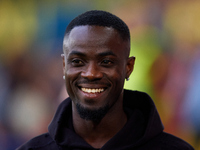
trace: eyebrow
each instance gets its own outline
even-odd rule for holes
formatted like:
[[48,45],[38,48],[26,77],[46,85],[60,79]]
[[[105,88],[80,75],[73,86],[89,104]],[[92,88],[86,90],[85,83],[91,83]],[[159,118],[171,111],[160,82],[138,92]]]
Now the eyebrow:
[[86,56],[84,53],[77,51],[72,51],[69,55],[69,56],[73,55]]
[[107,52],[102,52],[97,55],[101,56],[109,56],[107,55],[117,56],[111,51],[105,51]]
[[[111,56],[117,56],[111,51],[105,51],[107,52],[102,52],[97,55],[102,57],[105,56],[113,55]],[[69,56],[74,55],[83,56],[87,56],[83,53],[78,51],[72,51],[69,55]]]

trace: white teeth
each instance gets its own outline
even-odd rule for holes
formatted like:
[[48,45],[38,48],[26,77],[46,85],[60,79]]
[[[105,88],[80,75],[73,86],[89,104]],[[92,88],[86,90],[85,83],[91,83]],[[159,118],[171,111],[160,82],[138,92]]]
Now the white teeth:
[[82,91],[88,93],[100,93],[104,91],[104,89],[103,88],[95,89],[85,88],[81,88]]

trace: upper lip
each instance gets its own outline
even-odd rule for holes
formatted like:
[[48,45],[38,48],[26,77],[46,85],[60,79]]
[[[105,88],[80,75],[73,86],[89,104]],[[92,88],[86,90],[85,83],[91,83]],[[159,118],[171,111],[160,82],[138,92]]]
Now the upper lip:
[[104,89],[108,87],[107,85],[97,84],[79,84],[78,87],[81,88],[86,88],[95,89],[104,88]]
[[106,82],[95,81],[89,82],[83,81],[79,81],[78,83],[77,81],[77,86],[80,88],[88,88],[95,89],[104,88],[108,88],[110,85],[110,83]]

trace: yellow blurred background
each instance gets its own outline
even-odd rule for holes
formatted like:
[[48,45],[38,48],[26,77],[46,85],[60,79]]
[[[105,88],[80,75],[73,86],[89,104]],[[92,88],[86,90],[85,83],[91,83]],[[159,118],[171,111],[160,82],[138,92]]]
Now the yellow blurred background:
[[115,14],[124,20],[130,28],[131,34],[131,55],[136,56],[136,62],[134,70],[129,81],[125,83],[125,88],[147,92],[153,98],[162,119],[166,131],[175,135],[185,140],[192,145],[198,150],[200,150],[200,49],[200,0],[108,0],[61,0],[57,1],[51,0],[30,1],[20,0],[1,0],[0,3],[0,149],[5,150],[12,150],[31,138],[37,135],[47,131],[47,127],[51,120],[59,103],[67,96],[62,78],[62,63],[60,55],[62,52],[62,41],[66,27],[71,20],[78,15],[88,10],[96,9],[105,10]]

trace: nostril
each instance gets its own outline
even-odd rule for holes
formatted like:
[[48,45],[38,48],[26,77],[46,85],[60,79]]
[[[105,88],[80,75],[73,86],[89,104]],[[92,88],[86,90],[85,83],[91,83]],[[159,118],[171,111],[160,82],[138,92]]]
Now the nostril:
[[100,79],[104,76],[103,75],[100,71],[94,71],[96,72],[92,71],[94,72],[88,71],[87,72],[85,71],[81,73],[81,76],[84,78],[86,78],[90,80]]

